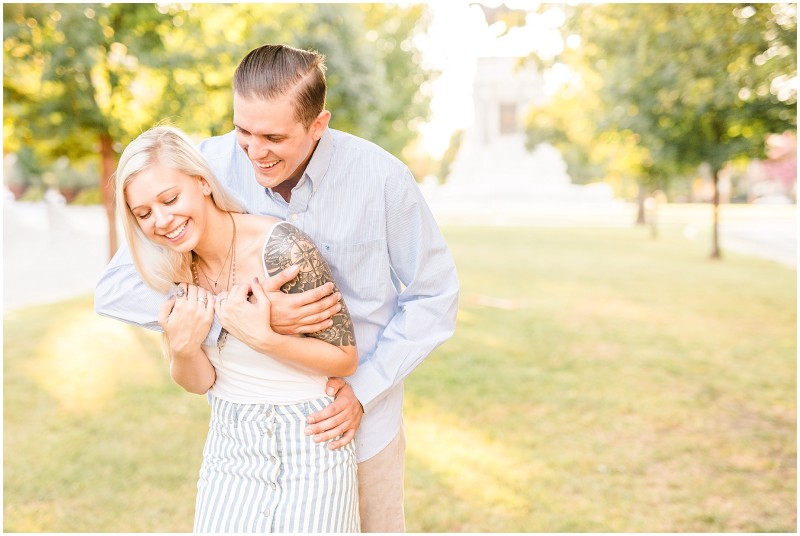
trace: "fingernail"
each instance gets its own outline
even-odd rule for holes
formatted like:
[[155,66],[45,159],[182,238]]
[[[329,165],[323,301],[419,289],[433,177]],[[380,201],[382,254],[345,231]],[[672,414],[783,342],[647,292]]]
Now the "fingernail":
[[332,387],[328,387],[330,388],[327,388],[326,392],[328,396],[333,396],[334,394],[334,390]]
[[307,422],[310,424],[314,424],[315,421],[313,417],[309,416],[307,419]]
[[254,277],[254,280],[253,278],[254,283],[259,284],[260,284],[259,279],[258,277]]
[[313,431],[311,427],[307,427],[305,430],[305,434],[308,435],[312,435],[313,433]]
[[328,320],[327,325],[328,327],[332,327],[333,326],[333,322],[332,320]]

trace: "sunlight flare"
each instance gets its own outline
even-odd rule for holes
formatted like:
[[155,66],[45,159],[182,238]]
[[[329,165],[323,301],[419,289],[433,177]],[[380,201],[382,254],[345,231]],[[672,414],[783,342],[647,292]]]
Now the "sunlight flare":
[[118,391],[121,383],[153,384],[159,381],[158,362],[158,337],[155,333],[136,332],[136,328],[97,316],[92,310],[76,309],[73,315],[64,316],[65,320],[49,330],[38,345],[34,358],[28,362],[27,373],[41,388],[57,401],[60,409],[68,412],[91,413],[101,411]]
[[454,495],[465,501],[479,505],[498,507],[505,511],[530,512],[531,506],[526,496],[528,485],[526,481],[534,473],[546,473],[547,469],[537,460],[526,460],[524,470],[517,461],[517,456],[507,448],[482,434],[457,423],[455,417],[443,413],[435,407],[406,407],[406,429],[408,436],[408,454],[421,462],[446,485],[451,489]]

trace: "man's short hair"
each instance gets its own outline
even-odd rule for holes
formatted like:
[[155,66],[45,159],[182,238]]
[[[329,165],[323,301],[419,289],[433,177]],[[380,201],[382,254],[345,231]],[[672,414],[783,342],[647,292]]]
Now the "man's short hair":
[[248,53],[240,63],[235,72],[233,81],[234,93],[246,98],[257,97],[263,99],[273,99],[291,93],[295,107],[295,118],[307,128],[325,108],[326,87],[324,55],[312,50],[303,50],[284,45],[274,45],[268,44],[255,49]]

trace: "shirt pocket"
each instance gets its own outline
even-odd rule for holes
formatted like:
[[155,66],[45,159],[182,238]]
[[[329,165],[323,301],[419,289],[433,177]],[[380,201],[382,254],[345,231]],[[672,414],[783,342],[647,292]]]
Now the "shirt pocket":
[[328,263],[330,267],[337,285],[345,296],[353,296],[359,298],[374,298],[382,295],[391,282],[387,243],[384,237],[358,243],[344,243],[324,242],[319,245],[320,250]]

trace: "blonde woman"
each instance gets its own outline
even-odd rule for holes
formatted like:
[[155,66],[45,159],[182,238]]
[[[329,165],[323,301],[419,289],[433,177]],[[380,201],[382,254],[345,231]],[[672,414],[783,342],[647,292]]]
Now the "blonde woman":
[[[324,285],[335,285],[329,267],[309,237],[294,226],[272,217],[246,214],[238,202],[223,189],[190,139],[176,128],[160,126],[141,134],[123,151],[116,174],[117,205],[134,262],[143,281],[155,290],[166,294],[178,284],[175,294],[161,308],[159,322],[164,331],[172,378],[188,392],[210,395],[212,413],[198,484],[194,530],[198,532],[358,532],[359,524],[354,443],[334,450],[304,434],[308,417],[334,400],[324,394],[328,376],[347,377],[355,371],[358,361],[352,320],[342,298],[328,328],[309,337],[279,335],[270,328],[270,304],[259,281],[292,266],[298,275],[283,287],[284,292],[299,292]],[[203,345],[216,313],[224,331],[216,345]]]

